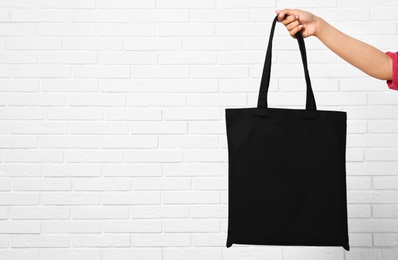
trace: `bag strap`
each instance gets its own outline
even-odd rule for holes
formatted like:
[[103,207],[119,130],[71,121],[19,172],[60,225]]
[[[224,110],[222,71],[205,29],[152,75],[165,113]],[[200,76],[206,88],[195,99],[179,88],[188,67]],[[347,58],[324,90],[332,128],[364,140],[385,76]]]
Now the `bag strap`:
[[[274,34],[275,28],[276,23],[278,19],[278,14],[273,21],[269,38],[268,46],[265,59],[261,81],[257,107],[260,108],[268,108],[267,97],[269,87],[271,71],[272,49],[272,42]],[[316,110],[316,105],[309,74],[307,62],[306,50],[303,38],[299,30],[296,35],[301,55],[304,71],[306,83],[306,110]]]

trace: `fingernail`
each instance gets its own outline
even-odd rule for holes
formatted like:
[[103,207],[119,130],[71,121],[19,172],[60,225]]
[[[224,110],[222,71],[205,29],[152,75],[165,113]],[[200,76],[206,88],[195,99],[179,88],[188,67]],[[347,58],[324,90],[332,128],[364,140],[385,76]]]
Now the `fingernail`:
[[298,19],[299,19],[298,15],[296,15],[295,18]]
[[299,26],[299,28],[300,30],[303,26],[301,23]]
[[282,12],[278,15],[283,16],[285,14]]

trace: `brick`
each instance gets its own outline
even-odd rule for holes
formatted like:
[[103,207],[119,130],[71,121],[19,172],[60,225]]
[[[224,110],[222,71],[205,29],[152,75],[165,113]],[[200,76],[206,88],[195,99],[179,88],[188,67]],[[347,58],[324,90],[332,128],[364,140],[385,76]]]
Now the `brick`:
[[81,93],[77,94],[68,94],[68,105],[71,106],[112,106],[112,107],[116,106],[120,107],[121,106],[126,106],[126,99],[125,95],[121,94],[84,94]]
[[39,90],[39,80],[32,80],[26,79],[28,80],[22,79],[0,79],[0,91],[5,92],[38,92]]
[[164,121],[166,122],[140,122],[134,123],[136,122],[130,123],[131,134],[184,134],[188,131],[186,122],[170,122]]
[[388,205],[372,205],[372,207],[373,217],[378,218],[398,218],[398,205],[390,205],[386,204]]
[[149,93],[158,92],[158,84],[157,80],[149,79],[113,79],[109,80],[105,79],[101,79],[99,82],[99,87],[100,85],[101,92],[114,92],[119,93],[117,92],[130,93],[144,93],[148,92]]
[[161,64],[198,64],[202,65],[211,64],[216,64],[217,62],[217,56],[215,52],[213,52],[209,51],[204,53],[199,51],[182,51],[174,52],[176,51],[171,52],[165,51],[158,54],[158,63]]
[[349,234],[349,243],[351,247],[372,247],[372,234],[351,233],[349,233]]
[[[189,22],[190,20],[190,14],[188,10],[176,9],[170,9],[172,10],[166,9],[156,9],[154,10],[134,10],[130,13],[132,13],[132,21],[136,23],[142,23],[140,22],[149,23],[158,23],[179,22]],[[191,19],[191,21],[195,21],[193,20]]]
[[284,253],[281,248],[275,247],[261,247],[257,246],[252,248],[244,247],[238,246],[240,247],[232,247],[227,249],[229,250],[225,250],[228,248],[223,248],[224,259],[228,260],[251,259],[277,260],[284,260]]
[[45,65],[17,65],[19,66],[12,67],[11,70],[13,77],[20,78],[66,78],[71,77],[71,70],[70,66],[62,65],[57,66]]
[[37,148],[38,146],[37,141],[37,137],[31,136],[0,136],[0,148],[27,148]]
[[104,37],[84,37],[86,38],[78,37],[69,37],[62,40],[63,44],[65,50],[104,50],[108,51],[113,50],[122,50],[122,41],[121,39]]
[[383,133],[383,137],[384,135],[391,136],[396,136],[394,135],[386,135],[389,133],[398,133],[398,121],[394,120],[369,120],[368,123],[369,132],[374,133]]
[[192,245],[195,247],[215,247],[222,246],[226,243],[227,235],[224,233],[192,233],[191,236]]
[[209,248],[211,247],[205,248],[173,248],[169,247],[164,249],[163,254],[163,260],[169,260],[186,259],[199,260],[210,259],[219,260],[223,259],[223,252],[221,248]]
[[163,203],[166,204],[216,204],[220,203],[220,197],[218,192],[198,191],[165,191],[167,192],[163,192]]
[[72,134],[98,134],[111,135],[109,134],[115,135],[113,134],[120,135],[125,135],[129,133],[128,127],[128,123],[126,122],[88,122],[81,121],[77,122],[71,122],[68,124],[69,128],[69,132]]
[[116,136],[112,135],[110,136],[101,136],[100,140],[101,146],[101,148],[121,149],[132,148],[150,148],[154,149],[158,147],[158,143],[157,138],[156,136],[146,136],[142,135],[136,136]]
[[98,148],[99,146],[99,142],[98,137],[92,136],[53,136],[43,135],[45,136],[40,136],[38,137],[39,147],[42,148],[57,148],[61,149],[70,148]]
[[71,191],[72,186],[71,184],[71,180],[66,179],[50,178],[15,178],[12,180],[13,186],[13,190],[18,191]]
[[67,163],[69,164],[49,164],[43,165],[43,176],[48,177],[86,177],[84,176],[89,177],[101,176],[101,167],[100,165],[90,164],[85,164],[81,163],[77,164]]
[[65,162],[70,163],[99,163],[122,162],[123,160],[123,151],[115,150],[97,150],[81,149],[79,150],[71,150],[65,151]]
[[396,148],[368,148],[366,149],[365,150],[365,157],[367,161],[398,161],[398,155],[397,153],[398,149]]
[[39,221],[31,220],[15,220],[11,221],[6,221],[0,222],[0,234],[36,234],[36,235],[40,233],[40,223]]
[[66,106],[66,96],[62,94],[48,94],[50,93],[43,94],[13,94],[11,93],[7,95],[7,104],[11,106]]
[[347,253],[346,256],[346,260],[356,260],[360,259],[361,260],[365,260],[384,259],[393,259],[397,257],[398,255],[398,250],[395,248],[385,248],[381,249],[375,248],[353,248],[348,255]]
[[185,37],[200,36],[204,37],[209,36],[214,36],[214,26],[211,24],[189,23],[184,24],[184,23],[178,24],[180,23],[161,23],[156,26],[156,31],[158,36],[162,36],[163,37],[168,36],[177,37],[175,36]]
[[77,247],[75,248],[84,247],[99,247],[103,248],[122,247],[129,247],[131,246],[130,239],[129,235],[105,235],[99,234],[101,235],[95,234],[97,235],[72,235],[71,238],[71,243],[72,247]]
[[162,225],[160,220],[116,220],[118,221],[110,220],[106,220],[104,221],[103,222],[103,227],[104,233],[160,233],[162,230]]
[[22,52],[16,51],[12,52],[4,52],[0,54],[1,63],[6,64],[37,64],[38,62],[37,53],[33,52],[25,51]]
[[198,2],[199,1],[191,0],[158,0],[157,3],[157,7],[160,8],[171,8],[175,9],[182,8],[215,8],[216,6],[216,1],[214,0],[206,0]]
[[7,50],[60,50],[62,46],[62,40],[59,38],[43,37],[33,38],[25,37],[21,37],[21,35],[17,35],[20,37],[5,38],[3,39],[4,43],[4,49]]
[[[132,39],[126,38],[123,43],[124,43],[125,50],[132,51],[130,50],[134,50],[138,51],[140,50],[155,51],[162,51],[181,50],[182,44],[182,40],[177,38],[167,38],[161,37],[163,38],[143,37],[134,37],[134,39]],[[149,12],[154,12],[154,9]]]
[[115,37],[120,36],[126,37],[141,36],[155,36],[155,26],[151,24],[138,24],[140,23],[130,24],[105,23],[101,24],[97,24],[97,32],[98,36],[111,36]]
[[[258,96],[259,89],[260,85],[260,80],[258,79],[255,80],[251,79],[220,79],[219,82],[220,88],[220,92],[224,92],[243,93],[254,93]],[[273,87],[268,91],[277,91],[278,89],[277,85],[278,85],[276,80],[272,79],[271,78],[270,85]]]
[[4,164],[0,165],[0,176],[3,177],[23,177],[21,176],[28,177],[38,177],[42,175],[42,169],[40,165],[36,164],[33,164],[26,163],[22,164]]
[[177,246],[178,247],[190,246],[190,235],[188,234],[132,234],[131,237],[131,242],[132,246],[137,247],[173,247]]
[[41,79],[41,91],[44,92],[98,92],[98,82],[97,80],[87,79]]
[[1,23],[0,26],[0,36],[17,36],[15,37],[27,36],[32,37],[30,36],[35,36],[36,31],[35,26],[34,24],[24,23]]
[[98,63],[97,54],[93,52],[81,52],[69,51],[67,52],[43,52],[39,53],[39,59],[40,63],[45,64],[94,64]]
[[228,209],[227,206],[223,205],[213,205],[211,206],[191,206],[191,218],[217,218],[227,218],[228,213]]
[[370,218],[372,214],[371,213],[371,207],[370,205],[362,204],[348,204],[347,207],[348,214],[347,212],[348,218]]
[[229,37],[235,36],[244,37],[249,37],[263,35],[264,33],[264,27],[269,27],[264,24],[250,23],[219,23],[215,24],[215,32],[216,36]]
[[397,232],[398,228],[398,221],[394,219],[350,219],[349,222],[350,232]]
[[372,8],[370,11],[372,20],[379,21],[395,21],[396,16],[394,15],[398,12],[398,8],[395,8],[391,7],[389,8]]
[[148,65],[146,66],[132,65],[132,77],[139,79],[158,79],[189,78],[190,72],[190,68],[185,65]]
[[38,7],[41,8],[95,8],[95,1],[93,0],[88,0],[82,1],[76,0],[68,1],[67,3],[61,0],[38,0]]
[[129,193],[123,192],[111,192],[103,193],[102,196],[102,204],[105,205],[128,205],[133,204],[131,205],[154,204],[160,204],[161,201],[160,192],[146,191],[140,192],[142,191],[134,191]]
[[79,37],[95,36],[96,28],[95,30],[95,25],[90,24],[68,23],[57,23],[53,24],[49,23],[40,23],[42,24],[38,24],[38,35],[41,36],[81,36]]
[[155,0],[149,0],[144,2],[139,0],[100,0],[96,3],[98,4],[98,8],[125,9],[148,8],[155,8]]
[[181,93],[162,93],[160,94],[132,94],[127,96],[127,102],[128,106],[140,106],[144,107],[177,106],[186,106],[187,101],[186,100],[186,95]]
[[26,260],[33,260],[37,259],[41,257],[41,252],[37,249],[16,250],[15,250],[11,249],[5,249],[0,251],[0,259],[15,260],[23,259]]
[[90,192],[92,193],[82,192],[72,192],[74,193],[66,192],[50,192],[46,193],[42,193],[40,198],[43,205],[92,205],[90,204],[98,205],[100,202],[100,194],[98,193]]
[[188,206],[172,205],[153,206],[151,205],[133,205],[131,208],[132,219],[169,219],[188,218],[190,214],[190,210]]
[[33,150],[35,149],[29,150],[21,150],[16,149],[12,150],[8,150],[4,151],[4,162],[11,163],[27,163],[25,162],[32,163],[58,163],[63,162],[64,152],[59,150]]
[[353,191],[349,191],[351,190],[347,191],[347,199],[348,203],[366,204],[373,203],[371,204],[392,203],[398,203],[398,192],[396,191],[373,190],[369,191],[358,191],[360,190]]
[[163,135],[158,137],[159,139],[159,148],[194,148],[198,149],[202,148],[218,148],[218,138],[215,136],[210,135],[206,136],[199,135],[179,136],[167,135]]
[[374,234],[373,236],[373,240],[374,246],[396,246],[398,243],[398,234]]
[[72,12],[72,16],[71,20],[75,22],[79,22],[86,23],[84,22],[95,23],[116,23],[129,22],[131,21],[130,16],[130,12],[126,11],[102,10],[97,10],[93,9],[95,10],[73,10]]
[[398,143],[397,139],[398,135],[394,134],[350,134],[348,135],[347,136],[347,147],[362,147],[366,148],[371,147],[369,148],[388,147],[397,147]]
[[328,260],[344,260],[344,251],[340,250],[340,248],[314,248],[316,249],[301,247],[288,247],[283,249],[283,256],[284,260],[315,260],[319,259]]
[[138,51],[136,52],[132,51],[118,52],[107,52],[103,51],[99,56],[99,63],[102,64],[112,64],[119,65],[140,64],[144,65],[145,64],[157,64],[158,60],[157,54],[154,52],[142,52]]
[[163,80],[159,82],[160,92],[165,93],[176,93],[180,92],[187,93],[214,92],[218,92],[218,85],[216,80],[210,79],[181,79],[177,80],[171,79],[166,79],[168,80]]
[[105,248],[101,250],[101,256],[103,260],[125,259],[145,259],[158,260],[162,260],[162,249],[160,248],[142,248],[120,249],[122,248],[115,249],[111,249]]
[[198,50],[217,51],[240,50],[242,49],[242,40],[238,38],[234,37],[190,37],[188,38],[184,38],[183,41],[184,50]]
[[61,220],[59,219],[69,220],[70,216],[70,209],[67,207],[61,206],[63,207],[55,206],[20,206],[16,207],[10,207],[10,219],[17,220],[31,220],[35,219],[40,220],[49,220],[54,219]]
[[72,219],[81,219],[85,220],[96,219],[128,219],[130,216],[130,211],[128,207],[124,206],[92,206],[88,207],[80,206],[75,206],[71,208],[71,213]]
[[152,163],[159,162],[182,162],[183,158],[183,155],[181,151],[171,150],[145,149],[147,150],[138,149],[132,150],[134,149],[131,149],[125,152],[125,161],[128,162],[134,162],[143,163],[154,162]]
[[244,22],[248,22],[249,20],[249,15],[247,11],[243,10],[227,10],[219,9],[213,10],[209,9],[211,10],[191,10],[190,13],[190,20],[193,22]]
[[225,173],[225,169],[222,164],[216,163],[218,164],[212,163],[168,163],[162,165],[162,171],[163,175],[168,176],[221,176]]
[[386,83],[377,79],[368,77],[370,78],[341,78],[337,81],[339,81],[340,90],[343,91],[349,92],[372,91],[372,92],[379,91],[384,91],[386,87]]
[[194,177],[192,187],[193,185],[193,190],[227,190],[228,186],[228,182],[227,178],[219,178],[211,177],[209,178],[195,178]]
[[218,94],[206,94],[202,93],[204,94],[188,94],[188,105],[191,106],[201,106],[222,107],[239,107],[246,106],[246,95],[232,93]]
[[376,189],[381,189],[394,190],[398,189],[398,177],[394,176],[375,176],[377,177],[373,177],[373,188]]
[[134,190],[190,190],[191,188],[191,182],[190,178],[174,178],[170,177],[164,178],[166,177],[156,178],[158,177],[138,178],[137,177],[132,179],[132,186]]
[[102,172],[103,176],[111,177],[118,176],[122,176],[126,177],[131,176],[131,177],[136,176],[160,176],[161,174],[161,165],[159,164],[147,163],[135,163],[133,164],[103,164],[102,167]]
[[213,119],[217,120],[221,119],[221,116],[220,109],[216,108],[162,108],[162,113],[164,120],[209,120]]
[[17,1],[1,1],[0,3],[0,7],[5,8],[10,8],[14,7],[15,8],[35,8],[36,6],[36,1],[34,0],[21,0]]
[[66,10],[35,10],[29,9],[25,10],[21,9],[20,10],[16,9],[11,11],[11,13],[12,21],[21,22],[69,22],[70,20],[70,12]]
[[130,78],[131,74],[130,72],[130,68],[128,66],[118,65],[106,66],[108,65],[74,65],[72,68],[73,73],[74,77],[79,78]]
[[49,236],[47,235],[21,235],[19,236],[12,236],[11,239],[11,247],[14,248],[41,248],[46,247],[61,248],[65,248],[70,246],[70,243],[69,236],[61,235],[56,236],[54,235]]
[[81,259],[90,260],[100,260],[101,258],[101,251],[98,249],[82,249],[84,250],[76,249],[67,248],[69,249],[56,248],[58,249],[40,249],[40,258],[44,260],[58,259],[59,260],[77,260]]
[[184,151],[184,161],[189,162],[227,162],[227,150],[223,149],[216,149],[218,150],[211,149],[201,150],[203,149],[197,150],[199,149],[192,149]]
[[126,191],[131,190],[131,179],[129,178],[77,178],[72,180],[73,190],[78,191]]

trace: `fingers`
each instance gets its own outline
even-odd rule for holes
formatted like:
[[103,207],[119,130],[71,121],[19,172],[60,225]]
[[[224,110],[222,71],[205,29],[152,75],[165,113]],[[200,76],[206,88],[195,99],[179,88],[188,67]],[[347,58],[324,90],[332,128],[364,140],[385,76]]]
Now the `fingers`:
[[289,29],[289,33],[294,39],[296,34],[296,33],[302,29],[303,25],[298,25],[300,26],[295,27],[290,30]]

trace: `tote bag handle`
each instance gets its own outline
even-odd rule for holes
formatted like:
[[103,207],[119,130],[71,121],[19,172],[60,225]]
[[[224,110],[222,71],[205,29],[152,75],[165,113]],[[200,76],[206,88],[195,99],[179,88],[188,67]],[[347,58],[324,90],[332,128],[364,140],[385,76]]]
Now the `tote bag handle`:
[[[257,107],[260,108],[268,108],[267,97],[269,87],[271,70],[272,50],[272,42],[274,34],[275,26],[278,19],[278,14],[274,19],[272,25],[266,55],[261,81]],[[316,110],[316,105],[309,74],[308,69],[306,52],[304,40],[299,30],[296,35],[301,55],[304,71],[306,83],[306,110]]]

